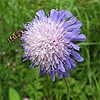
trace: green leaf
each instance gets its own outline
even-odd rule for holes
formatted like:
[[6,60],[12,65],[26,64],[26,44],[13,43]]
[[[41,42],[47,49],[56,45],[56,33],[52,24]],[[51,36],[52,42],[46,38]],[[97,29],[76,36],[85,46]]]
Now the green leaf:
[[14,88],[10,87],[9,90],[9,100],[20,100],[20,97],[18,93]]

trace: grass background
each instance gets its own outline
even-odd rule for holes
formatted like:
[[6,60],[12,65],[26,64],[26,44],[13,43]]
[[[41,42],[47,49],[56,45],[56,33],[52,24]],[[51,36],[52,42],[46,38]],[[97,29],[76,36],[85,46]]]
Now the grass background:
[[[0,0],[0,100],[22,100],[27,97],[30,100],[100,100],[100,0]],[[61,80],[56,79],[56,81],[52,82],[50,78],[46,75],[42,77],[39,77],[38,74],[39,69],[29,69],[30,61],[24,62],[23,62],[21,49],[20,42],[18,39],[11,43],[7,43],[7,39],[11,34],[17,30],[22,29],[23,29],[23,24],[27,24],[29,22],[34,18],[35,14],[38,10],[42,9],[48,14],[52,8],[54,8],[60,10],[62,9],[71,11],[83,24],[82,29],[82,33],[83,33],[87,36],[87,40],[84,42],[79,44],[81,47],[81,54],[85,59],[85,61],[81,63],[77,63],[77,67],[72,71],[70,73],[71,75],[68,79],[64,78]]]

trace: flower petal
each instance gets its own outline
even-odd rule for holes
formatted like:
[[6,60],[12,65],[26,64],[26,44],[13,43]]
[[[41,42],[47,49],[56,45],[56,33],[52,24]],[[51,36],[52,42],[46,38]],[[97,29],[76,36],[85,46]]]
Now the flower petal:
[[78,20],[75,19],[77,18],[73,16],[73,18],[72,16],[68,22],[67,20],[63,26],[65,28],[66,28],[73,24]]
[[67,72],[65,72],[62,74],[66,77],[69,77],[71,75]]
[[72,41],[85,41],[86,40],[86,36],[84,34],[80,34],[80,35],[72,39]]
[[39,75],[42,76],[45,74],[46,70],[42,70],[40,67],[40,71]]
[[26,57],[23,61],[31,60],[30,59],[30,57]]
[[76,44],[71,43],[71,44],[74,49],[79,51],[80,49],[80,47]]
[[71,12],[70,11],[66,11],[66,18],[69,18],[73,16]]
[[58,70],[63,71],[61,72],[65,72],[65,69],[61,61],[58,65]]
[[74,68],[76,67],[76,63],[75,62],[72,58],[68,57],[67,58],[71,64],[73,69]]
[[63,20],[66,20],[66,18],[70,18],[72,15],[72,13],[68,11],[62,10],[60,10],[58,14],[57,18],[59,22]]
[[50,18],[55,21],[57,21],[57,19],[58,11],[54,9],[52,9],[50,13]]
[[84,58],[80,56],[80,54],[72,50],[71,52],[71,56],[72,54],[76,60],[80,62],[81,62],[85,59]]
[[56,71],[52,71],[52,73],[51,78],[53,82],[55,81],[56,73]]
[[62,72],[58,71],[58,78],[61,79],[62,79],[63,75]]
[[57,18],[59,22],[63,20],[64,19],[66,19],[66,12],[64,10],[60,10],[62,11],[59,11]]
[[66,57],[65,66],[67,71],[72,70],[71,64],[67,58]]
[[76,22],[76,23],[71,26],[67,27],[66,29],[68,32],[74,30],[75,29],[79,29],[82,25],[83,24],[79,21]]
[[69,39],[70,40],[71,40],[79,35],[76,33],[76,30],[71,31],[73,32],[68,32],[65,34],[65,38]]
[[45,14],[43,10],[40,10],[36,13],[39,18],[39,19],[43,19],[44,16],[45,18]]

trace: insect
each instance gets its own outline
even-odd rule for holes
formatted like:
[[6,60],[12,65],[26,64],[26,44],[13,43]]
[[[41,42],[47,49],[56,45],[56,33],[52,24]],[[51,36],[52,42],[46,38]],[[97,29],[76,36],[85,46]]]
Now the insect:
[[9,42],[11,42],[16,39],[22,36],[23,32],[22,30],[18,30],[18,31],[13,33],[7,40]]

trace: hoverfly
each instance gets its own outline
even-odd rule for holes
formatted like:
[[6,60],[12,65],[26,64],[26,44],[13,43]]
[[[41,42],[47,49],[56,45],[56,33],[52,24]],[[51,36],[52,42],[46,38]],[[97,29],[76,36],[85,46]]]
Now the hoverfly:
[[23,32],[22,30],[18,30],[18,31],[13,33],[7,40],[9,42],[11,42],[16,39],[22,36]]

